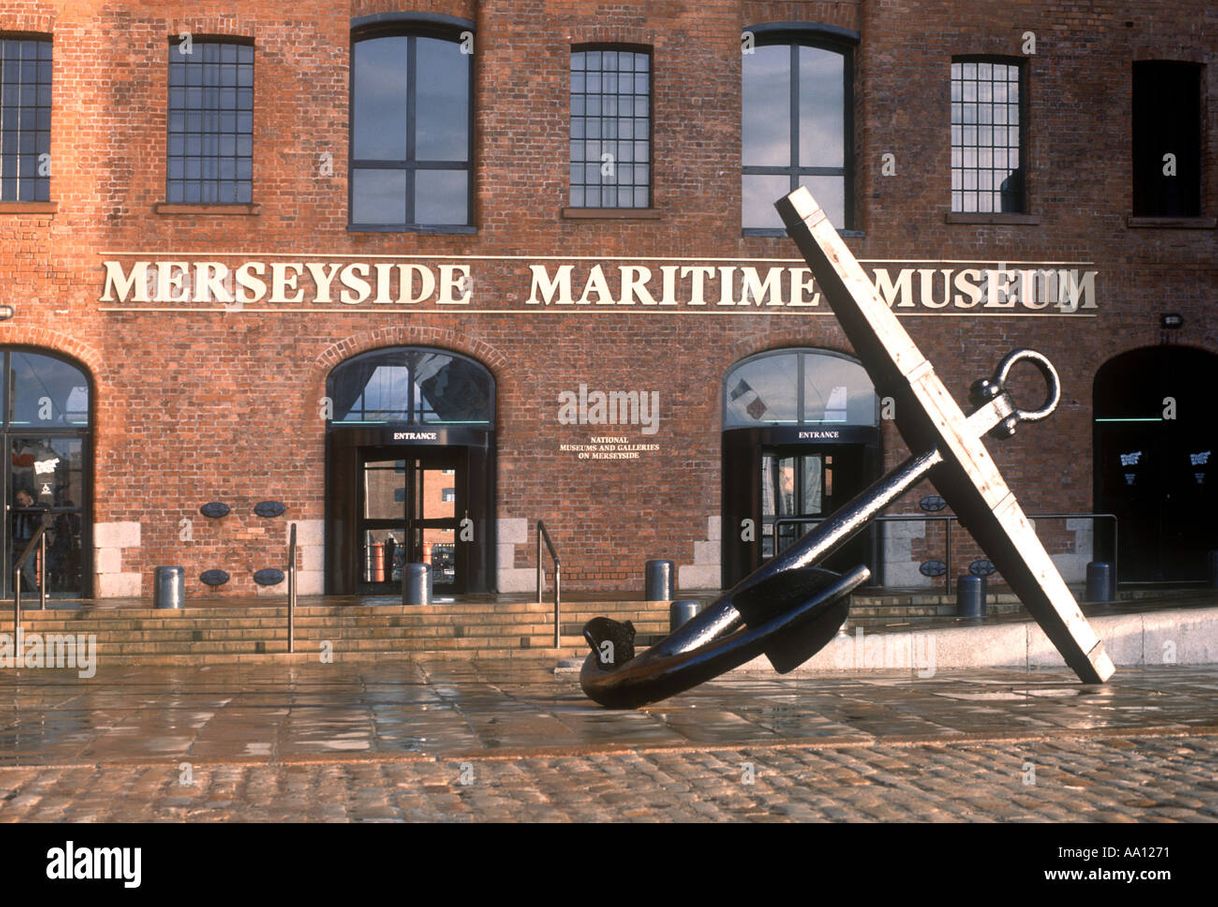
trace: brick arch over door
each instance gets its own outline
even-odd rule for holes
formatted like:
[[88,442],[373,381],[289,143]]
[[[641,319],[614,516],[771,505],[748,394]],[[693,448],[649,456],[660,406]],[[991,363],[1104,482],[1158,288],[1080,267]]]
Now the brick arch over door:
[[13,324],[0,331],[0,345],[9,346],[22,346],[36,348],[48,354],[77,360],[75,364],[83,366],[96,387],[103,382],[107,369],[101,352],[70,335],[43,327]]

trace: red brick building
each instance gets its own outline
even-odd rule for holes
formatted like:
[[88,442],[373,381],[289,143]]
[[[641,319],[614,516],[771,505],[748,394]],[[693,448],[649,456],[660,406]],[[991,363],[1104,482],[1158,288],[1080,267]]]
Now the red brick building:
[[[906,452],[769,205],[796,184],[808,183],[958,399],[1013,346],[1035,347],[1059,366],[1064,402],[1052,420],[991,448],[1028,512],[1114,512],[1121,516],[1123,579],[1200,579],[1217,540],[1210,458],[1218,334],[1209,315],[1218,301],[1218,11],[1205,3],[796,2],[599,3],[582,0],[191,2],[0,1],[0,346],[4,355],[5,564],[13,563],[37,506],[52,508],[51,583],[61,595],[148,595],[155,565],[186,565],[189,595],[205,594],[204,572],[226,571],[220,594],[283,593],[254,585],[254,572],[283,566],[287,522],[301,526],[301,592],[377,591],[368,548],[393,536],[399,563],[445,542],[443,583],[456,592],[529,589],[535,521],[544,519],[560,548],[569,589],[634,589],[646,558],[672,558],[687,589],[733,580],[801,530],[780,518],[823,516]],[[890,523],[852,551],[892,586],[929,582],[918,568],[942,556],[937,527]],[[1070,579],[1103,549],[1102,530],[1081,519],[1040,524]],[[959,546],[949,570],[961,572],[977,554]],[[916,514],[930,487],[912,492],[900,509]],[[280,516],[254,513],[265,502],[285,505]]]

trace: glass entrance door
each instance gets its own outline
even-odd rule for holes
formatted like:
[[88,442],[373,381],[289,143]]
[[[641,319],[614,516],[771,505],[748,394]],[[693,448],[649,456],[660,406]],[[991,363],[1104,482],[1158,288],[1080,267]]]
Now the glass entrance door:
[[444,593],[464,592],[464,556],[458,541],[461,520],[465,515],[465,491],[461,486],[460,454],[449,451],[403,454],[399,451],[387,454],[383,451],[369,451],[363,460],[360,487],[360,591],[370,593],[392,593],[400,590],[403,565],[410,563],[428,563],[432,569],[434,589]]
[[768,559],[783,550],[813,527],[815,523],[801,521],[822,517],[832,510],[834,461],[832,454],[811,453],[800,455],[765,454],[762,459],[763,557]]
[[[13,435],[5,433],[4,446],[9,453],[4,466],[5,518],[0,525],[0,546],[6,568],[0,586],[5,597],[13,593],[13,569],[41,523],[46,525],[46,578],[48,595],[73,598],[82,596],[85,577],[83,552],[85,449],[84,440],[78,437]],[[37,593],[41,572],[40,554],[35,550],[22,565],[22,593]]]
[[[816,527],[824,519],[862,490],[864,477],[862,448],[858,445],[835,445],[818,447],[803,446],[765,450],[761,458],[762,559],[769,559],[780,553]],[[863,533],[825,561],[824,567],[836,570],[848,569],[858,564],[870,564],[868,533]]]

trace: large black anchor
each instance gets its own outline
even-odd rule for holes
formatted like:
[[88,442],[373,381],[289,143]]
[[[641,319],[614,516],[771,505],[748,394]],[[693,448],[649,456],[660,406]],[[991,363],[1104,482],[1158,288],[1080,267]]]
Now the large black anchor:
[[[795,669],[831,640],[847,617],[850,593],[870,577],[864,565],[840,575],[815,567],[919,481],[929,477],[1083,683],[1105,682],[1115,668],[982,443],[983,436],[1010,438],[1019,423],[1046,419],[1060,401],[1060,381],[1050,361],[1032,350],[1015,350],[1002,359],[993,377],[975,382],[970,395],[976,409],[966,417],[886,304],[805,187],[778,201],[779,211],[879,393],[894,399],[896,424],[910,449],[918,452],[838,510],[808,534],[728,590],[677,631],[636,658],[633,648],[633,627],[601,617],[589,621],[582,631],[592,650],[581,670],[581,686],[591,699],[610,708],[633,708],[680,693],[764,654],[780,674]],[[1005,387],[1012,367],[1024,361],[1038,368],[1048,388],[1045,402],[1036,410],[1020,410]]]

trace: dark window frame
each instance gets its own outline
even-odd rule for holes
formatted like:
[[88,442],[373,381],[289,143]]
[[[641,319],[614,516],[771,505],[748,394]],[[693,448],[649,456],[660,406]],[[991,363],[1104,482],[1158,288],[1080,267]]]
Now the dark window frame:
[[[0,93],[0,166],[0,202],[13,203],[44,203],[50,201],[50,173],[46,176],[38,175],[38,159],[43,153],[50,155],[53,111],[53,36],[45,33],[17,32],[0,32],[0,92],[8,87],[4,73],[9,67],[8,53],[26,43],[36,44],[35,60],[27,61],[19,51],[16,62],[18,71],[17,87],[19,96],[16,104],[6,106]],[[20,92],[26,85],[22,71],[25,62],[32,62],[35,67],[34,88],[34,105],[21,103]],[[22,158],[33,157],[34,176],[26,177],[21,176]],[[33,110],[34,128],[22,128],[20,124],[24,118],[23,110]],[[13,149],[6,146],[2,139],[5,133],[16,136],[17,148]],[[26,135],[32,135],[34,147],[32,151],[21,151]],[[15,112],[18,119],[18,129],[9,129],[8,118]],[[39,74],[45,61],[50,72],[44,83]],[[3,175],[11,159],[15,173],[10,177]],[[40,103],[38,97],[45,86],[47,97],[46,105]],[[41,128],[39,124],[44,110],[46,114],[46,129]],[[5,198],[10,183],[14,183],[12,198]],[[32,185],[32,192],[24,193],[25,184]]]
[[[247,206],[253,204],[254,168],[254,153],[253,149],[256,53],[254,39],[239,35],[191,34],[191,55],[181,54],[182,38],[170,36],[167,64],[165,179],[166,203],[171,205],[204,206]],[[250,106],[247,111],[237,106],[228,111],[217,107],[215,113],[232,112],[238,124],[233,131],[203,129],[196,133],[184,129],[176,133],[172,127],[174,115],[179,113],[186,116],[209,108],[174,107],[173,100],[174,89],[191,87],[214,88],[219,92],[231,86],[237,93],[246,88],[250,93]],[[179,66],[248,66],[250,70],[250,85],[226,86],[221,84],[192,86],[187,82],[180,86],[174,84],[175,53],[179,58],[196,55],[205,46],[250,48],[249,63],[239,61],[176,61]],[[171,164],[177,158],[185,162],[192,157],[198,157],[201,162],[211,159],[217,162],[226,159],[234,160],[234,175],[231,179],[219,176],[171,176]],[[175,135],[187,143],[190,135],[211,136],[217,139],[232,136],[236,150],[232,155],[216,153],[187,154],[187,144],[181,154],[175,154],[172,150]],[[238,162],[247,158],[239,152],[240,140],[248,135],[240,129],[240,116],[247,113],[250,119],[249,140],[249,177],[237,176]],[[203,198],[206,184],[222,184],[226,182],[234,183],[237,189],[237,198]],[[200,185],[200,199],[186,198],[187,188],[192,182]],[[248,193],[240,192],[247,185]]]
[[[1130,186],[1131,192],[1130,209],[1134,218],[1201,218],[1205,212],[1205,145],[1206,139],[1205,108],[1205,64],[1191,60],[1158,59],[1134,60],[1131,67],[1131,124],[1130,145],[1131,161]],[[1180,197],[1173,199],[1162,197],[1163,186],[1151,186],[1152,180],[1157,182],[1160,177],[1143,176],[1144,168],[1155,167],[1161,175],[1163,146],[1153,149],[1159,130],[1144,127],[1141,133],[1138,127],[1138,71],[1146,72],[1155,67],[1170,68],[1178,74],[1189,73],[1189,88],[1196,103],[1192,121],[1183,127],[1196,135],[1183,136],[1188,140],[1195,137],[1196,146],[1190,149],[1190,156],[1183,159],[1177,154],[1177,179],[1184,175],[1183,167],[1191,168],[1188,177],[1196,179],[1195,191],[1187,199]],[[1172,200],[1182,205],[1178,210],[1171,210]]]
[[[350,33],[349,51],[347,215],[349,232],[374,232],[472,234],[477,232],[474,204],[475,198],[475,83],[474,54],[469,54],[469,86],[466,160],[461,167],[457,161],[429,161],[420,166],[418,159],[412,160],[416,131],[417,64],[416,39],[420,37],[449,41],[459,46],[465,32],[477,35],[472,23],[438,16],[392,15],[368,17],[367,24],[355,24]],[[355,119],[356,83],[354,65],[356,45],[362,41],[386,37],[404,37],[408,39],[409,69],[407,87],[407,159],[397,162],[355,158]],[[420,170],[463,170],[467,173],[466,224],[365,224],[354,221],[354,174],[357,169],[379,169],[404,170],[409,176]],[[415,214],[415,191],[413,181],[408,177],[406,191],[408,218]]]
[[[756,26],[744,29],[755,36],[754,47],[773,46],[789,46],[791,54],[790,126],[791,130],[791,165],[786,167],[743,165],[743,134],[741,138],[741,184],[743,192],[743,177],[751,175],[789,175],[791,192],[798,187],[802,176],[841,176],[843,180],[844,222],[838,231],[848,235],[856,232],[855,199],[856,162],[855,158],[854,69],[858,36],[847,30],[814,25],[791,24],[778,26]],[[810,47],[840,54],[843,58],[843,164],[842,168],[799,167],[799,92],[798,65],[799,47]],[[745,226],[741,209],[741,232],[743,236],[786,237],[786,230],[779,228]],[[743,66],[742,62],[741,85],[741,122],[743,122]]]
[[[327,431],[358,430],[373,425],[400,428],[440,429],[457,424],[426,418],[427,409],[419,402],[415,377],[417,366],[415,356],[440,355],[464,362],[486,380],[489,392],[485,418],[465,422],[462,427],[467,427],[493,430],[496,424],[498,409],[498,382],[495,373],[486,365],[474,357],[447,348],[424,345],[395,345],[366,350],[340,362],[327,374],[326,387],[327,397],[332,400],[338,399],[336,383],[343,378],[343,370],[360,367],[358,363],[384,361],[378,365],[390,365],[407,369],[408,376],[405,405],[406,419],[336,419],[332,416],[326,420]],[[365,405],[361,410],[361,415],[386,411],[369,411]],[[365,384],[360,393],[367,389]],[[343,415],[350,415],[352,409]]]
[[[656,56],[654,47],[650,45],[616,42],[588,42],[571,45],[569,50],[567,87],[568,91],[567,168],[567,184],[566,205],[574,211],[587,212],[607,211],[612,212],[646,212],[655,210],[655,102]],[[574,66],[575,54],[590,52],[622,52],[647,55],[648,59],[648,113],[647,118],[648,166],[648,203],[644,206],[590,206],[586,204],[575,205],[572,196],[575,187],[571,180],[571,168],[576,162],[571,159],[570,144],[576,140],[572,134],[575,114],[572,109]],[[587,120],[592,118],[586,113],[582,117]],[[632,191],[638,187],[632,183],[630,187]],[[606,116],[602,114],[597,117],[603,120]],[[578,163],[586,165],[586,160]],[[631,165],[639,163],[632,160]],[[587,141],[586,135],[581,141]]]
[[[1029,120],[1029,61],[1025,58],[1006,55],[982,54],[958,54],[951,57],[949,65],[949,174],[948,197],[949,212],[953,215],[965,215],[969,217],[980,217],[1008,215],[1027,215],[1031,213],[1029,171],[1030,145]],[[951,65],[969,63],[989,63],[1015,67],[1019,74],[1019,97],[1018,104],[1019,126],[1019,206],[1012,212],[1000,209],[987,211],[956,208],[952,199],[953,190],[950,180],[952,172],[958,169],[963,173],[968,169],[962,165],[958,168],[951,163],[950,154],[958,147],[963,151],[967,146],[963,145],[957,146],[951,139],[951,127],[957,125],[964,127],[964,123],[957,124],[952,122],[950,85],[955,81],[951,73]],[[989,147],[990,152],[999,147],[1009,151],[1010,146],[1005,143],[1001,146],[991,143]],[[962,180],[961,194],[969,191],[980,193],[982,189],[964,190]],[[995,169],[976,166],[972,170],[979,173],[981,169]],[[991,188],[990,192],[1001,192],[1000,188]],[[979,127],[986,124],[979,123],[968,124]],[[974,145],[975,149],[979,150],[984,146]]]
[[[874,413],[871,423],[856,422],[836,423],[851,427],[880,428],[881,397],[864,365],[857,357],[838,351],[824,348],[804,346],[792,346],[764,350],[745,357],[731,364],[721,380],[721,431],[749,430],[793,425],[798,428],[819,426],[826,424],[822,421],[807,419],[806,378],[807,360],[814,357],[838,359],[862,369],[872,387],[874,402]],[[797,357],[794,377],[796,417],[795,423],[756,420],[754,424],[729,426],[730,418],[730,407],[731,379],[743,368],[758,361],[790,355]]]

